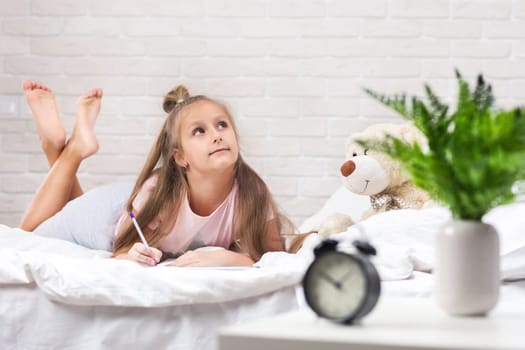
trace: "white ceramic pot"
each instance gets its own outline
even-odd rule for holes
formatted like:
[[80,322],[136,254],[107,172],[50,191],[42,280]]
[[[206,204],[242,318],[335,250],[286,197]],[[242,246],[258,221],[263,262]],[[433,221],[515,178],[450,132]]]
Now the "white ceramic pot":
[[497,232],[493,226],[478,221],[452,220],[445,225],[437,237],[435,263],[435,296],[439,305],[449,314],[467,316],[480,316],[485,315],[498,303],[500,283],[500,271],[499,240]]

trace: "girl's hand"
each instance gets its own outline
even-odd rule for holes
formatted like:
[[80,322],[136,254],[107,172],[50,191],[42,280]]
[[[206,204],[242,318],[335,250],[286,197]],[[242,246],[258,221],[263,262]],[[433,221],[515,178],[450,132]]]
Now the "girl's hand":
[[251,258],[245,255],[228,250],[222,249],[210,251],[206,250],[188,251],[168,265],[171,266],[184,267],[195,266],[193,267],[202,266],[244,266],[251,265],[254,263]]
[[116,256],[119,258],[131,260],[143,265],[149,266],[153,266],[157,265],[160,261],[162,256],[162,252],[158,249],[153,247],[148,248],[142,243],[138,242],[133,244],[133,245],[127,253]]

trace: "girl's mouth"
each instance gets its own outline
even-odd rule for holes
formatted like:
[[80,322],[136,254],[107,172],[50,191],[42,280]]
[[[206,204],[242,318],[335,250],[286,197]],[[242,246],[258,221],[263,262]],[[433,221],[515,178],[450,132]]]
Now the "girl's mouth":
[[231,150],[228,148],[220,148],[218,149],[217,149],[213,151],[210,154],[209,152],[209,156],[214,155],[212,154],[218,153],[223,151],[227,151]]

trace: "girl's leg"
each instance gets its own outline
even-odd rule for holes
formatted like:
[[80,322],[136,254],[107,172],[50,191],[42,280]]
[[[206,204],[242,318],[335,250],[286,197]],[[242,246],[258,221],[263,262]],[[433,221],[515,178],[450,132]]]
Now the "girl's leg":
[[21,220],[19,227],[27,231],[32,231],[44,221],[62,209],[69,200],[75,181],[76,173],[82,160],[97,152],[98,150],[98,143],[94,133],[94,125],[100,109],[102,94],[102,90],[98,88],[90,91],[85,95],[80,98],[77,110],[76,122],[70,139],[56,159],[49,172],[33,198]]
[[[53,93],[48,87],[34,81],[25,80],[23,83],[23,89],[28,104],[32,112],[33,118],[35,122],[43,150],[47,158],[50,168],[51,168],[64,148],[66,139],[66,133],[60,122],[58,111]],[[71,192],[70,200],[81,195],[83,192],[79,182],[75,175],[73,186]]]

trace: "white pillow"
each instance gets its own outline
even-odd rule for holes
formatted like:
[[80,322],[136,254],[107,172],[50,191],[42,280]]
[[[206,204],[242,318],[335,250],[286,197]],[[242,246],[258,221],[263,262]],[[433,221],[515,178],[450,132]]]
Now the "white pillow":
[[298,232],[306,232],[318,229],[321,223],[329,216],[335,213],[340,213],[348,215],[356,222],[361,220],[361,217],[364,211],[370,208],[370,201],[369,196],[355,194],[351,192],[343,186],[340,186],[331,196],[320,210],[312,216],[306,219],[300,227]]
[[[401,279],[406,274],[404,263],[407,257],[414,264],[414,268],[425,271],[432,267],[434,263],[434,240],[442,225],[452,218],[449,210],[438,206],[422,209],[414,209],[394,210],[374,215],[365,220],[361,221],[361,214],[370,207],[369,197],[354,194],[341,186],[327,201],[323,207],[301,225],[299,232],[306,232],[310,230],[317,229],[327,216],[338,212],[349,215],[359,224],[360,231],[354,224],[344,233],[333,235],[333,239],[345,237],[351,240],[362,237],[363,232],[377,249],[379,254],[375,259],[383,279]],[[497,229],[500,240],[501,268],[502,278],[509,280],[525,278],[525,235],[523,231],[525,224],[525,202],[496,207],[483,217],[483,221],[492,224]]]
[[133,188],[133,182],[117,182],[90,190],[79,197],[71,201],[59,212],[44,222],[34,230],[35,234],[42,236],[56,238],[66,240],[88,248],[108,251],[112,251],[113,235],[117,221]]

